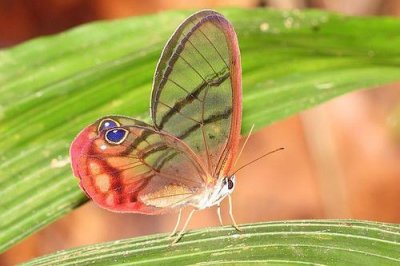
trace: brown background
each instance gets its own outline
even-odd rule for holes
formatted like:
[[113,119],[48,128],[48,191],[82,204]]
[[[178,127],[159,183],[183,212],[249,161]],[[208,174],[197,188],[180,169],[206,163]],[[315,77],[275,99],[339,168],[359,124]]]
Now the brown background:
[[[239,165],[249,161],[258,155],[284,145],[285,150],[247,168],[240,172],[236,189],[233,195],[235,216],[239,223],[289,219],[342,218],[364,219],[400,223],[400,82],[377,89],[349,94],[275,124],[254,134],[240,160]],[[195,9],[229,6],[293,8],[321,8],[351,15],[387,15],[398,16],[400,12],[400,1],[363,0],[339,1],[272,0],[268,1],[244,0],[226,1],[195,1],[174,0],[118,1],[96,0],[91,1],[77,0],[0,0],[0,47],[8,47],[38,36],[56,33],[89,21],[153,13],[168,9],[186,8]],[[175,215],[151,216],[112,213],[98,208],[92,203],[88,203],[20,243],[0,256],[0,265],[10,265],[62,249],[88,244],[172,230],[176,219]],[[190,227],[195,228],[218,225],[215,209],[211,209],[196,213]],[[224,220],[229,221],[224,202]]]

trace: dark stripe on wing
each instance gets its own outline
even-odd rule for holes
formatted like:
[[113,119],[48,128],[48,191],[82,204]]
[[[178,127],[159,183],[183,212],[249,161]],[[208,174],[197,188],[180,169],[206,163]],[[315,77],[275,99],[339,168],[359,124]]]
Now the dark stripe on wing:
[[159,172],[162,169],[166,162],[167,162],[172,159],[179,154],[177,153],[179,152],[174,152],[170,154],[163,157],[161,155],[155,163],[155,167]]
[[193,102],[194,99],[198,97],[201,92],[208,86],[218,86],[220,85],[231,76],[229,71],[227,72],[227,68],[225,68],[220,72],[225,72],[223,76],[220,76],[219,72],[215,75],[214,75],[209,79],[208,79],[203,82],[189,94],[183,99],[175,103],[173,107],[170,107],[170,109],[161,119],[160,124],[156,125],[159,129],[163,129],[164,126],[172,116],[178,113],[187,105]]
[[193,132],[200,128],[202,126],[224,119],[228,119],[232,112],[232,108],[230,107],[223,112],[218,114],[214,114],[205,119],[202,124],[196,124],[191,127],[182,134],[179,138],[182,139],[186,138],[189,135]]
[[[232,108],[227,108],[223,113],[212,115],[208,118],[204,120],[203,125],[205,125],[224,119],[228,119],[232,112]],[[155,168],[159,170],[169,161],[173,159],[178,153],[177,154],[176,152],[171,154],[164,157],[160,157],[157,161],[161,161],[160,162]],[[179,139],[183,139],[195,131],[199,129],[201,125],[197,124],[195,124],[195,125],[191,127],[180,136]],[[167,149],[167,145],[163,144],[165,145],[161,146],[147,152],[145,156],[147,156],[155,152],[156,152]]]
[[[223,112],[218,114],[214,114],[205,119],[202,124],[196,124],[187,129],[186,131],[179,136],[178,135],[178,139],[183,140],[192,133],[201,127],[211,123],[216,122],[223,119],[228,119],[232,112],[232,108],[230,107]],[[163,143],[154,143],[149,149],[143,152],[142,157],[142,158],[146,158],[148,156],[152,154],[166,149],[170,147],[169,146]]]

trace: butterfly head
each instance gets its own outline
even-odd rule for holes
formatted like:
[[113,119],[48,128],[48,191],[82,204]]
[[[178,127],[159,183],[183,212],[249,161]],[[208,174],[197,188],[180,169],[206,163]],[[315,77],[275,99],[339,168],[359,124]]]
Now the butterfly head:
[[227,196],[232,193],[235,187],[236,182],[236,178],[235,175],[231,175],[223,178],[219,180],[215,187],[209,195],[209,196],[206,201],[202,201],[196,206],[200,209],[202,209],[214,206],[218,204]]

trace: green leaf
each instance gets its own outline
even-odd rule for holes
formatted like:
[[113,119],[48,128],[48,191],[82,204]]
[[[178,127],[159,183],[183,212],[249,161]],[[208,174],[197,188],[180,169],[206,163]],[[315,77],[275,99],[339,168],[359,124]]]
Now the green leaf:
[[[82,128],[102,115],[111,114],[125,114],[149,120],[148,113],[152,76],[162,48],[173,31],[190,13],[186,11],[173,11],[154,15],[107,22],[99,22],[83,26],[52,37],[43,37],[0,52],[0,186],[0,252],[80,205],[86,201],[71,173],[68,161],[68,149],[73,138]],[[242,54],[244,101],[243,133],[254,123],[259,128],[295,113],[355,89],[370,87],[399,80],[400,52],[400,21],[394,18],[358,17],[346,17],[319,11],[281,11],[261,9],[228,9],[221,12],[232,21],[237,31]]]
[[55,261],[57,265],[121,265],[142,264],[146,263],[150,265],[190,265],[203,262],[208,265],[234,264],[285,265],[400,265],[400,226],[391,224],[343,220],[326,220],[324,221],[294,221],[251,224],[242,226],[243,232],[239,233],[230,227],[211,228],[191,232],[184,235],[180,242],[171,247],[171,240],[165,234],[149,236],[104,243],[63,251],[33,260],[23,265],[54,265]]

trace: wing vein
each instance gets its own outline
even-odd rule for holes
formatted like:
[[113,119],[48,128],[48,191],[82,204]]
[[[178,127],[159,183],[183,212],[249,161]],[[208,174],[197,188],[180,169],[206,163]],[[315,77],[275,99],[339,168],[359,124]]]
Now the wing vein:
[[[175,103],[173,107],[168,106],[164,103],[159,100],[157,101],[160,103],[166,106],[170,109],[167,113],[163,115],[160,122],[157,127],[161,130],[164,126],[174,114],[178,112],[186,106],[186,105],[191,103],[194,98],[185,97],[185,98]],[[209,82],[203,82],[194,89],[190,95],[194,95],[197,99],[197,97],[208,85],[212,84],[212,86],[218,86],[224,82],[224,81],[230,77],[230,73],[226,72],[223,76],[219,77],[218,74],[215,76],[211,83]],[[199,123],[201,122],[196,121]]]
[[202,113],[201,115],[202,119],[201,128],[203,140],[207,157],[208,173],[211,173],[211,165],[210,158],[209,149],[207,141],[205,132],[204,131],[204,120],[205,102],[209,89],[209,87],[207,87],[205,91],[204,98],[203,96],[202,109]]
[[[226,66],[226,67],[230,68],[229,67],[228,65],[219,51],[213,43],[207,36],[199,27],[198,29],[209,43],[211,44],[219,56],[222,61],[223,61]],[[191,23],[195,24],[194,22]]]
[[217,75],[217,73],[215,69],[213,68],[211,64],[206,58],[197,48],[190,40],[189,38],[188,41],[191,45],[196,51],[204,60],[209,66],[211,68],[215,75]]
[[183,87],[183,86],[179,84],[173,80],[169,78],[167,78],[168,80],[184,91],[189,95],[195,99],[201,102],[202,102],[202,100],[198,98],[198,97],[194,95]]
[[198,124],[200,124],[202,123],[190,117],[185,115],[179,110],[174,106],[175,107],[172,107],[166,104],[159,100],[158,102],[170,109],[171,111],[175,111],[174,112],[179,114],[188,119],[193,121]]
[[194,71],[204,82],[208,83],[208,82],[197,70],[194,66],[192,66],[180,53],[179,57]]

